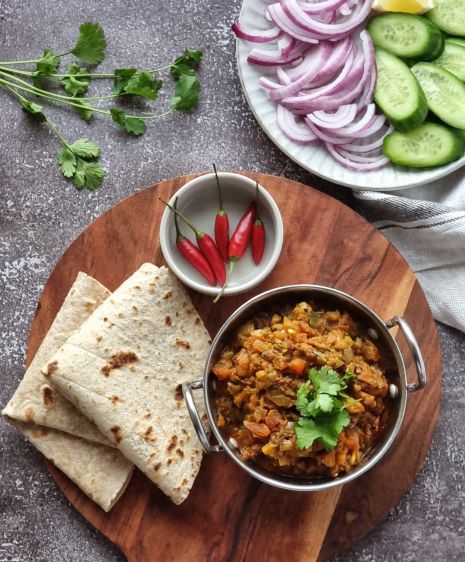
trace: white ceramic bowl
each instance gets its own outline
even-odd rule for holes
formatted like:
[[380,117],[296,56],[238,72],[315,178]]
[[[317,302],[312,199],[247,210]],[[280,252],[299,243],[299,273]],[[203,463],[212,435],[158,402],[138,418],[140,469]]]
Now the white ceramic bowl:
[[[262,282],[270,274],[278,259],[283,245],[283,224],[280,212],[275,202],[264,187],[259,185],[259,216],[264,223],[266,234],[266,243],[263,257],[258,266],[252,260],[250,245],[241,259],[236,263],[233,273],[223,295],[231,295],[244,292]],[[186,183],[169,201],[172,206],[178,197],[178,210],[196,226],[214,238],[214,224],[218,206],[218,196],[215,175],[211,173],[200,176]],[[160,242],[162,251],[167,264],[180,280],[188,286],[204,294],[215,295],[219,292],[221,286],[212,287],[204,279],[180,254],[176,246],[176,234],[173,214],[169,209],[165,209],[160,223]],[[239,174],[224,172],[218,172],[222,192],[224,208],[229,218],[231,237],[239,220],[256,196],[256,181]],[[179,223],[183,234],[195,243],[195,234],[180,220]]]

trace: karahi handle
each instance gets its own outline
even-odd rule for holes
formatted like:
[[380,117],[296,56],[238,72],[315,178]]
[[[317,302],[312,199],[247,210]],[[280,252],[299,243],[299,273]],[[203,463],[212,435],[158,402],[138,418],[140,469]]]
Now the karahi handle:
[[204,388],[204,384],[203,380],[192,381],[194,382],[184,383],[182,386],[183,394],[185,399],[187,408],[198,437],[205,453],[220,452],[223,450],[222,446],[218,444],[211,444],[208,437],[196,406],[192,391],[195,390]]

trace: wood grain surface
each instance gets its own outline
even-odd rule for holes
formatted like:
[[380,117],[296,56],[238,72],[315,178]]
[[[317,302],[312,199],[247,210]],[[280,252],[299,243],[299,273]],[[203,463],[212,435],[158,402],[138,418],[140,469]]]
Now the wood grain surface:
[[[259,181],[274,197],[282,213],[285,233],[283,251],[273,272],[262,284],[245,294],[223,299],[215,306],[210,297],[190,292],[194,304],[212,335],[235,308],[253,295],[273,287],[291,283],[315,283],[340,289],[360,299],[385,320],[397,314],[403,315],[411,325],[422,347],[428,374],[428,382],[425,389],[409,395],[404,423],[393,447],[379,464],[351,484],[319,493],[295,493],[278,490],[255,481],[223,454],[210,455],[204,459],[200,473],[187,500],[177,507],[137,470],[126,492],[109,514],[104,513],[58,470],[49,463],[51,474],[65,495],[80,513],[122,549],[130,562],[280,562],[291,559],[295,562],[323,561],[353,544],[384,518],[408,489],[423,463],[437,422],[441,382],[440,353],[434,322],[422,291],[405,261],[390,243],[367,222],[341,203],[307,186],[282,178],[260,174],[243,174]],[[43,291],[31,328],[27,357],[29,363],[53,320],[79,270],[89,273],[113,291],[145,261],[164,264],[158,238],[160,220],[163,209],[158,196],[166,200],[193,176],[184,176],[165,181],[141,191],[112,208],[89,226],[69,248],[56,266]],[[416,374],[405,342],[399,337],[411,380],[415,380]]]

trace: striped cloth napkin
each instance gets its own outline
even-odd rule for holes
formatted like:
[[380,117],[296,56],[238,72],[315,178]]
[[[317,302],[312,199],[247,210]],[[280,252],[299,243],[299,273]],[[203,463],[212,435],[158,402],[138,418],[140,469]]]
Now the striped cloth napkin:
[[465,332],[465,170],[461,169],[438,181],[419,187],[388,193],[362,191],[354,192],[357,210],[362,214],[397,247],[414,271],[426,295],[435,319]]

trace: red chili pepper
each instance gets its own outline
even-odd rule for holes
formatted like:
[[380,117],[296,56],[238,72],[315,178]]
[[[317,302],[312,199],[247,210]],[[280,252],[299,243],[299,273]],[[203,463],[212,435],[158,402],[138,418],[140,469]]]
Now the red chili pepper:
[[[176,232],[176,244],[179,251],[186,261],[192,265],[205,279],[210,285],[215,286],[216,284],[216,278],[211,267],[202,253],[190,240],[183,236],[179,228],[177,215],[174,213],[174,217]],[[177,202],[177,198],[174,206],[176,209]]]
[[230,240],[228,252],[228,257],[230,262],[237,262],[243,255],[249,243],[252,233],[253,225],[256,215],[256,203],[252,202],[245,213],[240,220]]
[[217,302],[223,294],[234,268],[235,263],[238,262],[245,252],[250,241],[254,222],[256,214],[256,203],[252,202],[240,220],[230,240],[228,251],[229,267],[227,278],[221,290],[215,298],[213,302]]
[[256,197],[257,215],[253,224],[251,243],[252,249],[252,256],[255,264],[258,265],[263,257],[265,246],[265,242],[266,236],[265,229],[263,221],[259,218],[258,213],[259,187],[258,181],[256,184]]
[[224,261],[228,262],[229,232],[229,221],[228,216],[224,210],[223,205],[221,188],[215,164],[213,164],[214,171],[215,173],[219,199],[219,209],[216,215],[214,228],[215,238],[218,249]]
[[194,231],[197,241],[197,243],[202,253],[207,260],[216,278],[221,285],[225,285],[226,279],[225,266],[221,256],[215,243],[209,235],[198,229],[176,209],[164,201],[160,197],[160,200],[178,216]]

